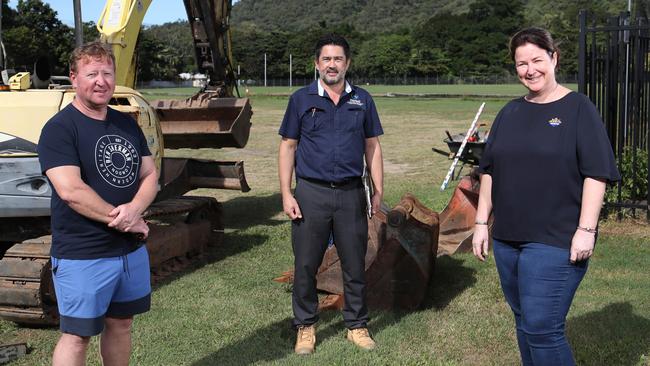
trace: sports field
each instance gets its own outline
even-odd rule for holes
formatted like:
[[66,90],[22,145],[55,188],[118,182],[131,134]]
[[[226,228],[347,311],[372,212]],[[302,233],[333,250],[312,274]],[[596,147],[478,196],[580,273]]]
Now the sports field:
[[[358,350],[346,340],[342,317],[334,312],[323,313],[318,328],[318,340],[315,355],[299,356],[293,354],[294,332],[290,329],[291,309],[290,288],[271,280],[292,265],[289,223],[282,212],[277,177],[278,128],[286,106],[288,89],[278,91],[252,87],[249,91],[254,112],[250,141],[244,149],[166,151],[167,155],[228,160],[244,160],[250,192],[198,190],[192,193],[217,197],[223,203],[226,225],[225,243],[209,254],[204,262],[156,287],[152,296],[152,310],[135,320],[132,365],[518,365],[518,356],[512,316],[501,294],[493,258],[482,264],[467,253],[438,258],[426,300],[419,310],[407,313],[371,312],[370,328],[379,346],[373,353]],[[568,334],[579,365],[650,365],[650,225],[629,219],[621,223],[609,221],[602,225],[599,241],[587,275],[579,289],[568,319]],[[385,132],[381,139],[385,161],[385,201],[392,206],[408,191],[429,207],[439,212],[447,202],[456,182],[442,193],[439,188],[451,161],[430,148],[447,149],[443,141],[446,132],[465,132],[482,101],[487,104],[479,121],[488,125],[509,98],[492,95],[520,95],[524,90],[517,86],[463,86],[402,88],[371,85],[372,93],[455,93],[468,95],[461,98],[377,97],[376,102]],[[11,365],[47,365],[58,336],[57,329],[23,328],[0,320],[0,343],[28,342],[32,352]],[[186,89],[144,90],[147,99],[179,98],[192,92]],[[88,365],[99,365],[98,342],[93,340]]]

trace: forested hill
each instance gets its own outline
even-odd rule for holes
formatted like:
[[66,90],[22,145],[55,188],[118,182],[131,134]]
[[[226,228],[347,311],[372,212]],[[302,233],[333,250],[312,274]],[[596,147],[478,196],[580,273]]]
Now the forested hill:
[[[577,74],[578,14],[581,9],[589,10],[599,19],[618,14],[627,9],[627,0],[328,0],[240,0],[233,7],[231,25],[233,32],[233,52],[238,63],[245,66],[242,76],[259,79],[263,71],[259,55],[266,54],[269,60],[269,73],[286,77],[287,71],[286,60],[293,54],[294,76],[308,75],[313,72],[310,50],[318,36],[333,31],[342,34],[351,41],[355,61],[352,71],[355,76],[367,77],[428,76],[459,76],[488,81],[513,73],[507,47],[508,38],[516,31],[526,26],[539,26],[549,29],[561,46],[562,57],[560,73],[572,78]],[[635,0],[632,13],[647,17],[650,0]]]
[[443,13],[460,14],[468,11],[471,0],[330,0],[326,1],[318,0],[241,0],[233,6],[232,17],[232,24],[252,23],[265,30],[300,31],[316,24],[336,24],[340,23],[353,24],[355,28],[369,32],[388,32],[413,28],[413,26],[435,15]]
[[[477,0],[303,0],[241,0],[233,5],[231,24],[240,24],[251,23],[263,30],[278,30],[291,32],[303,30],[318,24],[352,24],[357,29],[366,32],[377,32],[382,33],[413,29],[417,25],[436,15],[445,14],[457,15],[468,13],[470,5]],[[562,18],[561,13],[571,7],[582,9],[598,8],[614,15],[626,10],[628,0],[512,0],[511,3],[524,3],[524,11],[521,16],[530,24],[543,24],[554,18]],[[647,14],[650,4],[650,0],[635,0],[633,2],[639,13]]]

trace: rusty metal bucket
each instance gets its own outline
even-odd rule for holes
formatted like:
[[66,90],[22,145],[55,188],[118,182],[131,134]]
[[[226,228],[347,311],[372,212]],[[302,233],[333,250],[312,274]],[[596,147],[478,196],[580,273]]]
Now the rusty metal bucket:
[[[395,309],[414,310],[421,304],[425,297],[431,276],[433,272],[438,243],[439,218],[437,213],[424,206],[413,195],[405,194],[399,204],[388,213],[386,225],[385,236],[379,243],[384,244],[379,246],[376,258],[366,271],[366,276],[368,285],[367,300],[370,307],[385,309]],[[381,232],[375,227],[374,233]],[[383,219],[378,214],[377,219]],[[369,235],[371,239],[375,236]]]
[[176,158],[166,158],[162,160],[161,174],[162,180],[161,185],[161,189],[156,198],[157,201],[182,195],[191,190],[199,188],[209,188],[239,190],[247,193],[250,189],[245,177],[243,161],[217,161],[198,159]]
[[247,143],[250,133],[252,110],[248,98],[218,98],[215,93],[200,93],[186,100],[158,100],[151,103],[158,116],[163,134],[165,148],[177,149],[182,148],[217,148],[230,147],[243,148]]
[[[418,307],[424,298],[434,266],[438,235],[438,214],[425,207],[413,195],[405,194],[399,204],[389,211],[385,205],[368,223],[368,245],[365,261],[368,306],[372,308],[413,310]],[[334,245],[327,249],[317,275],[317,288],[329,294],[319,302],[319,309],[340,309],[343,305],[343,287],[341,265]],[[293,271],[288,271],[275,280],[281,282],[293,282]]]
[[[471,252],[474,226],[478,203],[480,184],[478,173],[474,170],[470,175],[461,178],[448,204],[439,215],[440,221],[440,234],[438,242],[438,256],[447,255],[452,255],[457,252]],[[489,229],[491,229],[492,223],[492,216],[488,221]]]

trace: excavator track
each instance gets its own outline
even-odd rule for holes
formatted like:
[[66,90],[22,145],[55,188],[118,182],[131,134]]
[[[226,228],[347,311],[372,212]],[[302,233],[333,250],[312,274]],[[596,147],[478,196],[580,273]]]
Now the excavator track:
[[[151,205],[145,213],[145,217],[150,223],[150,231],[146,246],[149,252],[152,280],[154,284],[171,275],[181,271],[201,259],[202,254],[210,247],[220,245],[223,240],[223,228],[220,204],[213,198],[207,197],[184,196],[158,202]],[[22,324],[39,325],[58,325],[59,317],[51,274],[50,253],[51,235],[23,241],[8,248],[0,262],[0,318]]]
[[56,299],[52,282],[50,258],[49,254],[51,239],[50,235],[24,241],[9,248],[0,262],[0,318],[20,323],[42,325],[52,325],[58,323],[58,312],[56,306]]

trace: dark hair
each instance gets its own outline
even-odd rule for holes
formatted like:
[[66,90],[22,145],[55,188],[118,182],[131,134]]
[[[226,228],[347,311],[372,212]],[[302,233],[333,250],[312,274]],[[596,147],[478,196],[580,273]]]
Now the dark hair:
[[332,45],[339,46],[343,48],[346,59],[350,59],[350,47],[348,43],[345,38],[337,34],[331,33],[322,36],[317,42],[314,51],[315,59],[319,59],[322,47],[328,45]]
[[533,44],[542,49],[546,50],[552,58],[553,53],[557,53],[557,61],[559,66],[560,51],[548,30],[536,27],[530,27],[519,31],[512,36],[509,44],[510,56],[514,62],[515,52],[517,48],[526,44],[527,43]]
[[111,60],[114,67],[115,67],[115,56],[109,46],[99,41],[92,41],[84,44],[74,49],[69,58],[69,66],[71,72],[77,72],[78,61],[85,59]]

